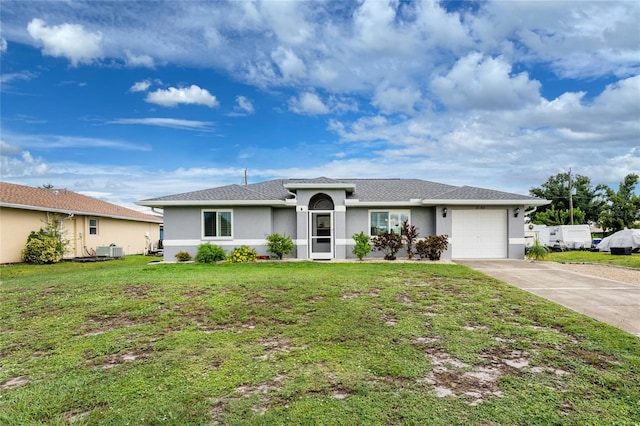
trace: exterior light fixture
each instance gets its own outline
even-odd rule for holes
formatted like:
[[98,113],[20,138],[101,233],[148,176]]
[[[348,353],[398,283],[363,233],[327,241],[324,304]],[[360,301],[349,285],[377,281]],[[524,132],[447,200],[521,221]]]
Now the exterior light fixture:
[[518,217],[518,216],[520,212],[520,208],[518,207],[517,206],[514,210],[514,217]]
[[448,209],[445,206],[442,210],[442,216],[443,218],[447,216]]

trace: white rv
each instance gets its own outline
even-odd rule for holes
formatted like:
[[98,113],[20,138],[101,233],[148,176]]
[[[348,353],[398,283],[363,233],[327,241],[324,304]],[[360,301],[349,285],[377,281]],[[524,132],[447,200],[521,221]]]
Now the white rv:
[[529,224],[525,224],[525,243],[526,247],[531,247],[537,238],[542,245],[558,250],[581,250],[590,249],[592,245],[591,231],[589,225],[568,225],[552,226]]
[[541,225],[526,223],[525,226],[525,247],[531,247],[535,242],[535,240],[539,240],[539,243],[544,246],[549,246],[549,228],[545,225]]

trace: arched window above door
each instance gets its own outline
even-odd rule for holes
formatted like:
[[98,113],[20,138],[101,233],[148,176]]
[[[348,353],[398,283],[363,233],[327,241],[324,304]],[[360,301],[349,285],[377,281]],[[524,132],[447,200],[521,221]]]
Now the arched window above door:
[[310,199],[308,208],[311,210],[334,210],[334,205],[333,201],[330,196],[320,193],[315,195]]

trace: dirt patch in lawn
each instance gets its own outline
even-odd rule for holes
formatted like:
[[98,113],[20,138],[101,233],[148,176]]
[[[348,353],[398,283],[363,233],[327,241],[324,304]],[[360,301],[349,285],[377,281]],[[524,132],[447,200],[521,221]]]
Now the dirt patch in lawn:
[[97,336],[106,332],[123,328],[128,328],[142,325],[149,324],[149,320],[145,319],[135,320],[125,316],[117,316],[113,317],[105,317],[107,318],[95,317],[91,318],[81,327],[80,336],[85,337]]
[[230,396],[216,399],[213,405],[209,410],[209,414],[212,419],[211,425],[218,425],[222,424],[221,417],[227,404],[234,401],[259,395],[257,402],[252,407],[253,412],[259,414],[264,414],[268,408],[268,404],[267,393],[281,390],[281,383],[285,377],[284,375],[278,375],[273,378],[264,382],[254,384],[250,384],[238,386]]
[[281,353],[288,353],[293,350],[300,349],[304,349],[304,347],[292,345],[289,339],[285,338],[265,338],[260,341],[260,343],[265,349],[265,353],[257,357],[259,359],[264,361],[274,357]]
[[[503,396],[498,384],[500,378],[506,375],[519,376],[528,373],[537,373],[550,372],[557,375],[569,374],[563,371],[539,367],[530,367],[529,354],[525,351],[496,348],[481,354],[480,358],[484,361],[482,365],[471,365],[453,357],[439,348],[428,348],[426,355],[432,362],[432,371],[417,382],[426,383],[433,386],[437,397],[457,397],[464,398],[470,406],[474,406],[480,404],[489,398]],[[418,343],[431,343],[431,340],[420,339]]]
[[0,389],[10,390],[11,389],[15,389],[23,386],[28,384],[30,381],[24,376],[16,376],[18,377],[13,377],[4,382],[5,383],[0,384]]

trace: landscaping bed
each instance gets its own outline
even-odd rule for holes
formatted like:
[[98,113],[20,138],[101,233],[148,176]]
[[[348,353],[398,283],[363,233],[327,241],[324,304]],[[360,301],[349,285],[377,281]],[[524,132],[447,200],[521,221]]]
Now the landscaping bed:
[[0,291],[0,424],[329,424],[636,424],[640,418],[640,339],[463,267],[449,264],[374,262],[355,263],[261,262],[246,264],[147,264],[147,258],[133,257],[119,262],[3,267]]

